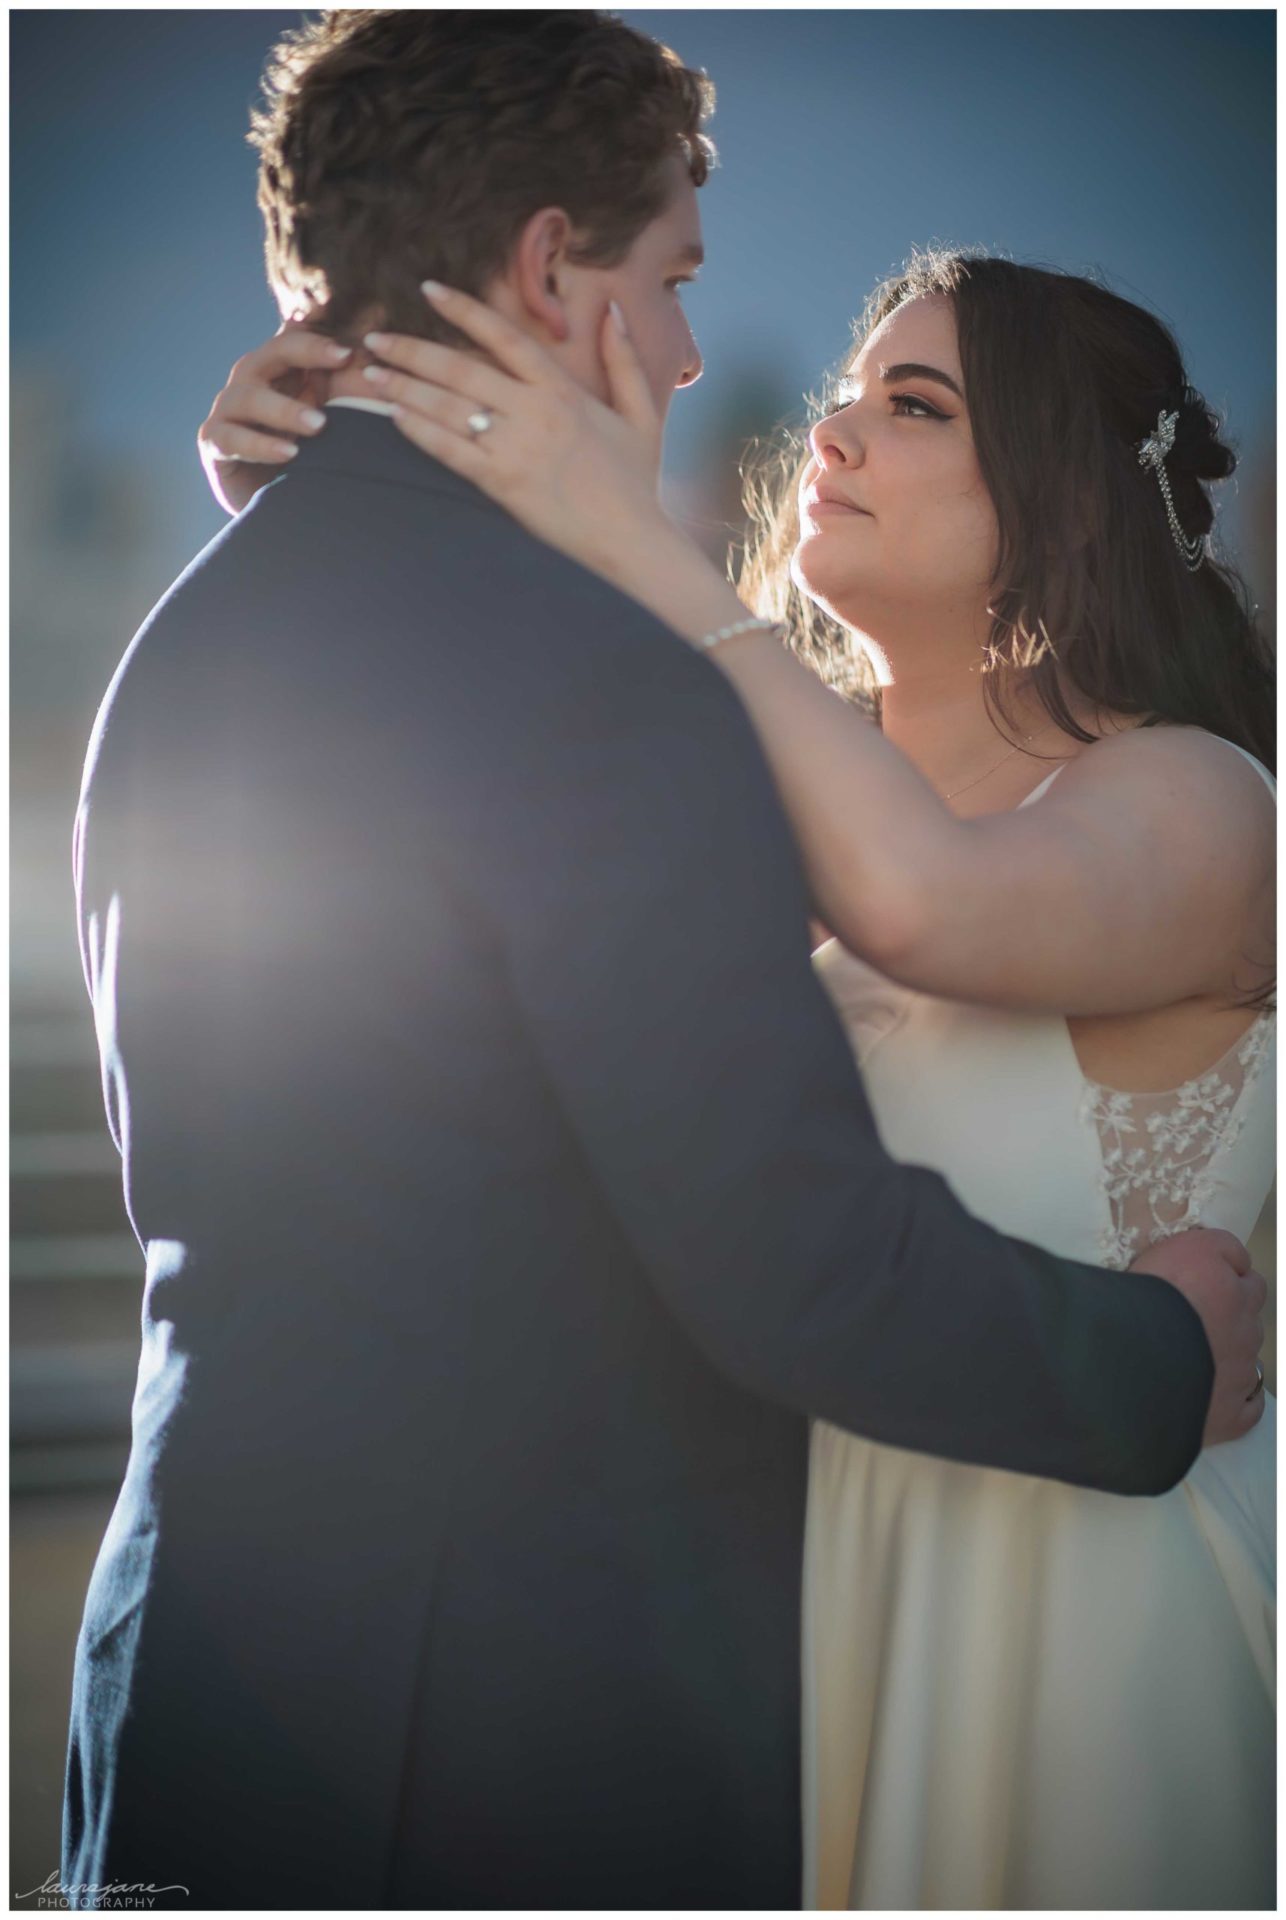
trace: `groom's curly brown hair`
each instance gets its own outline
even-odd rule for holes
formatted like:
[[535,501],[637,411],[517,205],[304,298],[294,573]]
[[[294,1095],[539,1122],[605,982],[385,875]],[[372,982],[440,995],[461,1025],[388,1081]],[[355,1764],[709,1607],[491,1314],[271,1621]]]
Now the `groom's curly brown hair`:
[[265,219],[267,273],[282,310],[338,336],[375,316],[392,330],[446,338],[447,330],[427,309],[419,285],[429,277],[477,294],[503,265],[527,218],[544,205],[564,208],[576,233],[575,258],[589,265],[614,266],[665,204],[676,155],[700,187],[715,155],[700,126],[713,108],[714,91],[705,74],[686,68],[672,51],[604,12],[445,10],[332,10],[284,37],[271,53],[249,138],[260,154],[258,203]]

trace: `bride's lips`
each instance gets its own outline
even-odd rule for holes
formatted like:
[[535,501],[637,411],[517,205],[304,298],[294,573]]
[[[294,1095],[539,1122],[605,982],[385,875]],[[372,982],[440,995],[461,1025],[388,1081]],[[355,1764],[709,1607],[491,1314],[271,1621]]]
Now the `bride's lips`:
[[867,512],[836,493],[819,489],[807,491],[803,500],[803,508],[808,517],[815,518],[835,514],[856,514],[866,517],[871,517]]

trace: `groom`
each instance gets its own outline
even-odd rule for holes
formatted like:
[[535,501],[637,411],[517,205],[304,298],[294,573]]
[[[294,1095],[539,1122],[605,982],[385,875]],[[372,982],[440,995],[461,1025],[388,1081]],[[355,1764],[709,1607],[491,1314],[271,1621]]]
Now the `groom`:
[[[810,971],[800,864],[747,720],[721,674],[636,605],[540,544],[375,416],[336,405],[322,434],[184,574],[135,638],[108,693],[89,753],[75,846],[80,931],[128,1206],[147,1261],[131,1463],[93,1575],[77,1654],[65,1813],[64,1883],[149,1882],[178,1908],[789,1907],[799,1902],[799,1589],[809,1415],[888,1443],[1127,1495],[1170,1488],[1196,1457],[1215,1381],[1253,1340],[1254,1296],[1211,1235],[1154,1251],[1159,1278],[1087,1270],[997,1235],[964,1213],[939,1177],[885,1156],[838,1024]],[[331,14],[282,55],[259,132],[270,269],[281,296],[355,339],[371,317],[424,333],[424,275],[491,292],[591,380],[593,316],[619,297],[659,391],[695,378],[700,364],[673,294],[696,246],[705,86],[660,47],[604,14],[408,12]]]

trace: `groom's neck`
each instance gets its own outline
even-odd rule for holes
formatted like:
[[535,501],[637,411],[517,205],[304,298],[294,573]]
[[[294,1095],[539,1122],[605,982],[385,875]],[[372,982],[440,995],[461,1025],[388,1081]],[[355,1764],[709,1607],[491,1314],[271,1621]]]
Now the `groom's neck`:
[[376,357],[363,346],[359,345],[354,349],[351,359],[337,372],[328,376],[328,390],[325,398],[332,399],[343,397],[369,400],[382,398],[379,386],[364,377],[363,368],[377,364]]

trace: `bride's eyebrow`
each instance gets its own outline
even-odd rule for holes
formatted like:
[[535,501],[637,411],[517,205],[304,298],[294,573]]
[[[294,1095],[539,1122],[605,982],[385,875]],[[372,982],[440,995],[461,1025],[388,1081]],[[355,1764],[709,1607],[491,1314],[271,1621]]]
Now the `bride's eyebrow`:
[[880,380],[890,382],[914,378],[924,379],[936,382],[944,386],[963,402],[964,396],[956,382],[945,372],[922,363],[901,363],[890,366],[881,364],[878,369]]

